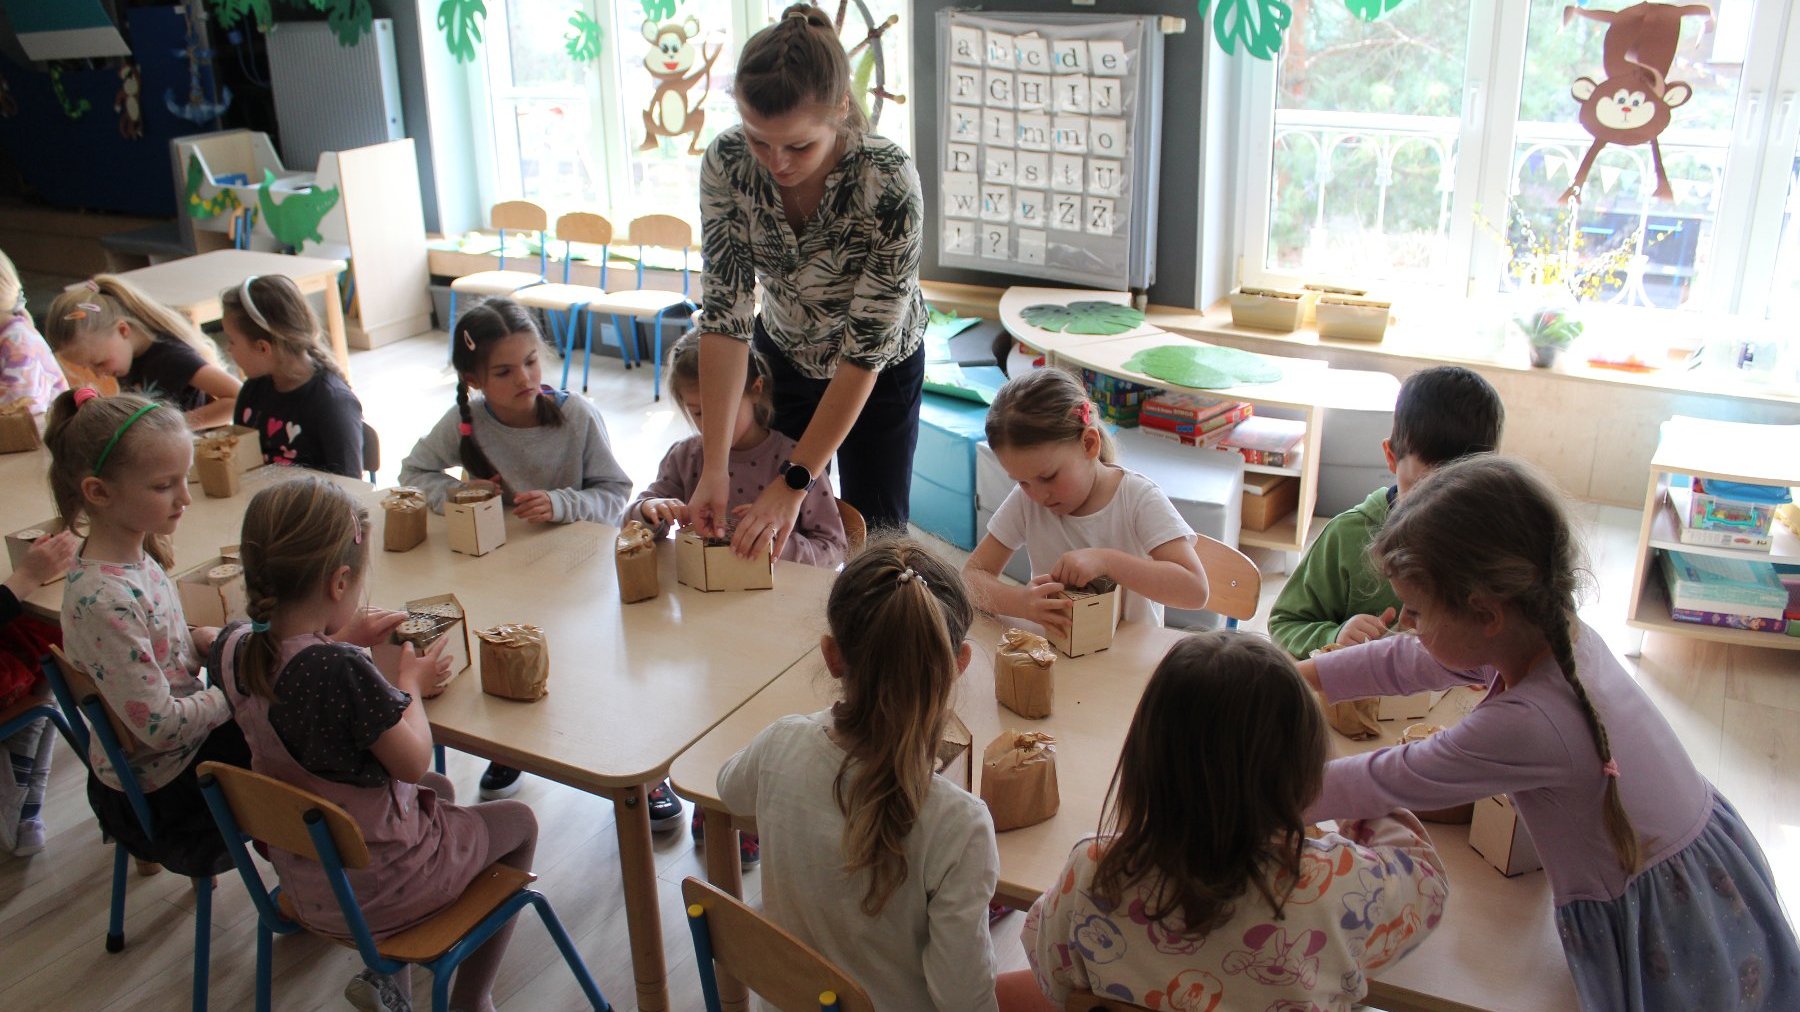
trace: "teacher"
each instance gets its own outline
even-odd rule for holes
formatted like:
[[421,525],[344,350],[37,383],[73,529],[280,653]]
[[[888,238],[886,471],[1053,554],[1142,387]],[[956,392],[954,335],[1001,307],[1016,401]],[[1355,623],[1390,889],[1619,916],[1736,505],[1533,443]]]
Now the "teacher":
[[[695,327],[700,333],[703,472],[689,507],[691,523],[704,534],[724,535],[728,517],[730,443],[752,344],[768,361],[772,382],[773,428],[797,441],[791,460],[736,520],[733,548],[746,557],[770,541],[779,556],[806,493],[838,454],[842,497],[862,514],[870,527],[905,527],[923,381],[926,310],[920,286],[922,191],[911,157],[894,142],[868,132],[866,118],[851,94],[848,60],[828,17],[816,7],[797,3],[745,44],[737,67],[734,91],[742,124],[719,133],[705,153],[700,182],[705,288]],[[757,281],[763,288],[761,313],[754,308]]]

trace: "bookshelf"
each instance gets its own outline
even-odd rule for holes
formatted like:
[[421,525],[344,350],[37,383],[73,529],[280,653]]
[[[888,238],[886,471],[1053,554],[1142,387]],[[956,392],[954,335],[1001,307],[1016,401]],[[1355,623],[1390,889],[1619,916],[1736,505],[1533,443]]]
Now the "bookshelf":
[[1689,495],[1686,489],[1670,486],[1672,474],[1773,485],[1800,486],[1800,425],[1764,425],[1675,416],[1662,424],[1657,449],[1651,461],[1627,622],[1633,628],[1737,645],[1800,651],[1800,638],[1777,632],[1758,632],[1674,621],[1670,616],[1669,596],[1655,563],[1657,550],[1672,550],[1690,554],[1800,565],[1800,539],[1777,522],[1771,551],[1686,544],[1680,541],[1676,499]]

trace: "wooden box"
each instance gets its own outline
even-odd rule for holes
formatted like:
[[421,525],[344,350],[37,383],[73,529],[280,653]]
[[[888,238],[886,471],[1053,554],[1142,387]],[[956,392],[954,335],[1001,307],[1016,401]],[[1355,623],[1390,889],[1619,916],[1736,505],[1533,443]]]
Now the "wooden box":
[[622,529],[615,539],[615,559],[616,575],[622,603],[633,603],[654,598],[660,593],[660,579],[654,532],[640,521],[633,520]]
[[1110,648],[1121,613],[1121,592],[1117,585],[1103,580],[1084,588],[1065,590],[1062,595],[1072,602],[1069,634],[1066,638],[1053,630],[1046,630],[1046,637],[1059,651],[1072,658]]
[[1379,720],[1397,720],[1416,721],[1425,719],[1445,694],[1447,690],[1430,690],[1407,695],[1379,697]]
[[1319,282],[1302,283],[1301,288],[1305,295],[1305,304],[1303,312],[1302,325],[1311,328],[1317,328],[1316,306],[1321,298],[1346,296],[1359,297],[1367,295],[1367,289]]
[[1490,864],[1506,876],[1511,877],[1539,869],[1541,865],[1527,829],[1508,798],[1503,795],[1475,801],[1468,837],[1470,845]]
[[1244,287],[1228,296],[1233,325],[1291,333],[1301,325],[1305,302],[1305,293],[1298,291],[1268,288]]
[[22,398],[0,407],[0,454],[34,450],[42,443],[37,423],[32,411],[32,402],[30,398]]
[[772,589],[773,557],[768,547],[759,558],[741,559],[732,552],[728,539],[706,538],[691,529],[684,529],[676,540],[677,582],[702,591],[723,591]]
[[187,625],[203,627],[222,627],[232,621],[247,619],[247,594],[242,564],[222,555],[213,557],[176,576],[175,583]]
[[[1265,531],[1297,510],[1299,495],[1299,479],[1292,476],[1278,476],[1278,480],[1264,485],[1262,494],[1252,494],[1249,490],[1243,493],[1241,501],[1241,530]],[[1252,477],[1247,475],[1246,480],[1247,485]],[[1258,477],[1274,477],[1259,474]]]
[[500,496],[490,490],[464,489],[452,493],[444,507],[451,551],[474,556],[485,555],[503,545],[506,539],[503,502]]
[[934,772],[939,773],[966,791],[973,791],[972,768],[972,733],[962,720],[953,711],[948,716],[943,734],[938,744]]
[[1378,342],[1383,339],[1391,313],[1391,302],[1351,296],[1322,296],[1317,303],[1317,332],[1321,338]]
[[197,459],[204,455],[202,451],[210,445],[224,451],[222,456],[229,461],[236,472],[240,474],[264,465],[259,436],[255,429],[239,425],[228,425],[203,432],[198,435],[195,455]]
[[465,610],[454,594],[445,594],[406,602],[405,608],[408,618],[396,629],[391,642],[396,647],[408,642],[414,643],[416,653],[422,653],[441,637],[449,637],[443,653],[451,658],[449,671],[445,678],[423,693],[428,699],[441,693],[453,680],[470,666],[471,656]]
[[383,516],[383,546],[386,551],[403,552],[412,549],[426,539],[426,497],[422,490],[407,486],[399,486],[389,490],[381,501]]
[[[56,534],[64,530],[64,522],[59,518],[52,518],[6,535],[5,542],[11,568],[14,572],[19,568],[32,544],[40,538]],[[66,578],[66,572],[59,572],[47,583],[53,583]]]

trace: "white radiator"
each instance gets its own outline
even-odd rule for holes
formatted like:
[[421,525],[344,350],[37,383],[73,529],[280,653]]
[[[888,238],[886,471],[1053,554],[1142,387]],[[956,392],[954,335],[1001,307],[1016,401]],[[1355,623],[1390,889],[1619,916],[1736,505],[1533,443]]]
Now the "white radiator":
[[279,22],[271,26],[266,38],[271,82],[279,130],[279,145],[284,165],[292,171],[311,171],[324,151],[340,151],[396,140],[405,136],[392,19],[374,19],[371,31],[350,47],[342,46],[325,22]]

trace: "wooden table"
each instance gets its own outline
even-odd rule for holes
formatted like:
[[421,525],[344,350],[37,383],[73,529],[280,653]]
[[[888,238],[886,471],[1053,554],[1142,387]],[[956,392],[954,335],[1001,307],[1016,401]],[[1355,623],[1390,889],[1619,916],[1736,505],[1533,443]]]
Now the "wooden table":
[[[1095,831],[1122,740],[1150,672],[1181,632],[1123,623],[1111,650],[1077,659],[1059,657],[1055,668],[1056,714],[1043,721],[1028,721],[998,706],[993,695],[992,655],[1002,627],[983,617],[970,632],[976,655],[957,687],[956,710],[972,731],[976,756],[1003,729],[1044,729],[1056,735],[1061,810],[1048,822],[999,835],[999,900],[1017,908],[1027,908],[1059,875],[1076,840]],[[1370,981],[1369,1002],[1393,1010],[1574,1009],[1577,1003],[1553,922],[1549,884],[1542,872],[1505,879],[1467,846],[1467,826],[1429,826],[1452,885],[1444,921],[1417,950]],[[764,727],[784,714],[812,712],[830,704],[830,683],[816,650],[677,758],[671,772],[679,793],[707,808],[706,859],[711,881],[742,895],[732,818],[720,810],[715,779],[722,764]],[[1432,712],[1433,723],[1454,723],[1471,700],[1453,692]],[[1376,748],[1383,742],[1355,743],[1331,734],[1339,755]],[[1400,729],[1391,722],[1383,727],[1397,736]]]
[[220,292],[240,284],[249,276],[277,274],[289,276],[304,294],[323,293],[327,328],[333,353],[345,375],[349,376],[348,349],[342,304],[338,295],[338,276],[347,266],[343,260],[298,256],[226,248],[126,272],[118,275],[144,291],[149,297],[184,315],[197,326],[221,319]]

